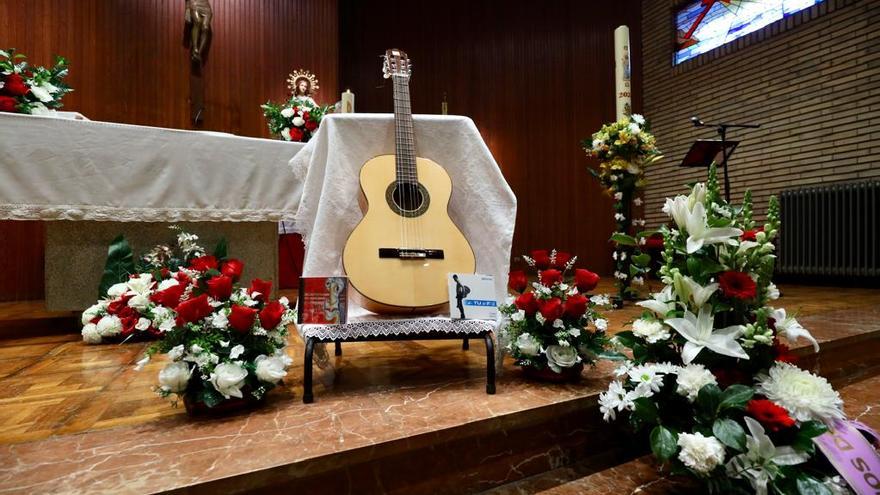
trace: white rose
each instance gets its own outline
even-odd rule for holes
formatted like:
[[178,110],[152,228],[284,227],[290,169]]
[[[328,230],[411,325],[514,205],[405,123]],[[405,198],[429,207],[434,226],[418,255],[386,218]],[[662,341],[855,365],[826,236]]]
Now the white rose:
[[138,321],[135,326],[135,330],[136,329],[140,331],[144,331],[151,327],[152,322],[149,319],[141,317]]
[[81,332],[82,333],[83,341],[88,344],[97,344],[101,343],[102,339],[101,334],[98,332],[97,325],[91,323],[87,323],[83,328]]
[[770,283],[767,287],[767,298],[771,300],[775,300],[779,298],[780,296],[780,292],[777,287],[774,283]]
[[522,310],[518,310],[517,312],[511,315],[511,317],[510,317],[512,321],[521,321],[525,320],[525,312]]
[[44,88],[39,86],[31,86],[30,89],[32,94],[38,98],[41,102],[47,103],[53,101],[53,98],[50,92]]
[[179,285],[179,281],[173,278],[169,278],[160,282],[157,288],[157,291],[162,291],[168,288]]
[[632,326],[634,335],[644,338],[649,343],[653,344],[669,338],[670,334],[667,328],[661,322],[654,320],[638,319],[633,322]]
[[298,127],[302,127],[305,123],[305,121],[302,117],[298,116],[294,118],[293,118],[292,122],[294,126]]
[[232,359],[236,359],[240,356],[245,352],[245,349],[243,345],[239,344],[235,346],[230,350],[230,358]]
[[547,357],[549,367],[556,373],[561,373],[563,368],[569,368],[577,364],[580,360],[576,348],[569,346],[552,345],[547,347],[545,353]]
[[523,333],[518,336],[515,344],[521,354],[528,356],[537,356],[540,352],[540,342],[533,336],[527,333]]
[[169,350],[167,354],[169,358],[173,361],[178,361],[184,355],[185,351],[185,347],[181,344],[176,346]]
[[90,307],[82,313],[81,321],[82,325],[86,325],[90,323],[94,318],[98,316],[99,312],[103,311],[107,307],[104,305],[99,303]]
[[170,318],[162,321],[158,326],[158,330],[161,332],[167,332],[172,331],[176,323],[174,318]]
[[128,291],[128,287],[126,283],[118,283],[113,285],[108,289],[107,294],[110,297],[115,299],[123,295]]
[[596,319],[594,323],[597,328],[598,329],[603,331],[607,330],[608,322],[606,319],[604,319],[598,318],[600,319]]
[[138,294],[130,298],[128,302],[128,306],[133,308],[139,311],[144,311],[147,307],[149,305],[150,301],[148,294],[144,293],[145,294]]
[[97,323],[97,332],[103,337],[110,337],[118,335],[123,329],[122,323],[119,317],[115,315],[106,315]]
[[713,374],[702,365],[692,363],[678,370],[677,375],[677,394],[687,397],[690,402],[696,400],[700,389],[704,386],[710,384],[718,384]]
[[291,118],[294,114],[295,113],[293,109],[288,107],[289,108],[285,108],[280,112],[283,117],[287,118]]
[[176,393],[180,393],[186,390],[189,379],[192,373],[188,363],[178,361],[170,363],[159,372],[159,381],[162,389],[169,392]]
[[260,355],[255,360],[255,373],[258,379],[264,382],[275,384],[287,375],[285,358],[279,356],[274,356],[270,357],[265,355]]
[[285,140],[289,141],[291,140],[290,129],[288,128],[283,128],[280,133]]
[[228,326],[228,318],[225,311],[221,310],[214,314],[211,320],[211,324],[214,328],[221,329],[226,329]]
[[216,390],[227,399],[231,397],[242,398],[243,395],[240,389],[243,386],[248,373],[244,368],[239,365],[232,363],[221,363],[216,366],[210,376],[209,380]]
[[678,444],[681,448],[678,457],[687,467],[701,474],[707,474],[724,461],[725,457],[725,451],[724,447],[718,440],[713,437],[706,437],[699,433],[690,434],[688,433],[680,433],[678,440]]

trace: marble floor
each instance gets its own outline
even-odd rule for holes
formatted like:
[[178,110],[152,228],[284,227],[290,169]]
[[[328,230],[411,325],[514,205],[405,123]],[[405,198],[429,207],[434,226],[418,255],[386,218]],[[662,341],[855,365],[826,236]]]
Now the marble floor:
[[[586,371],[580,383],[556,385],[524,381],[509,361],[505,363],[496,396],[484,394],[484,345],[474,342],[466,352],[455,342],[431,341],[345,344],[329,369],[316,371],[316,404],[301,404],[302,342],[293,336],[288,351],[295,361],[285,385],[273,391],[263,409],[218,419],[190,419],[183,410],[152,392],[162,361],[154,362],[139,372],[133,369],[146,344],[84,346],[76,333],[0,339],[0,466],[0,493],[73,492],[137,493],[162,491],[222,480],[226,487],[245,487],[254,480],[242,478],[253,471],[267,470],[266,476],[295,475],[301,468],[309,474],[332,468],[341,452],[365,463],[376,457],[377,447],[430,449],[433,443],[468,437],[488,419],[503,421],[503,427],[519,427],[577,404],[581,408],[608,384],[608,365]],[[880,290],[784,286],[781,303],[824,342],[880,331]],[[611,330],[618,330],[640,313],[639,307],[629,306],[622,310],[608,312]],[[15,310],[0,304],[0,320]],[[530,474],[514,472],[510,481]]]

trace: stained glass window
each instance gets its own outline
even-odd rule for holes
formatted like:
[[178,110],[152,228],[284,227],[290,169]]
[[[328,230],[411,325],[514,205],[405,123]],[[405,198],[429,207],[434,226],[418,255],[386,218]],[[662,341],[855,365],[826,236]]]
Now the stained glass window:
[[676,14],[677,38],[677,46],[673,64],[678,64],[759,29],[773,22],[822,2],[824,0],[695,0],[684,5]]

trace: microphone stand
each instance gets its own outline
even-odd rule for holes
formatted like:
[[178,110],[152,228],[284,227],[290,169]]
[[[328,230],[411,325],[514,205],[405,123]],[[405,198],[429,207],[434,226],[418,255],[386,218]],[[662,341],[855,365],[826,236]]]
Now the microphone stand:
[[705,123],[696,117],[692,117],[691,121],[695,127],[714,127],[719,135],[721,140],[722,152],[722,166],[724,173],[724,184],[725,198],[726,202],[730,203],[730,183],[727,163],[728,159],[727,142],[726,138],[728,129],[753,129],[760,128],[760,124],[744,124],[722,123]]

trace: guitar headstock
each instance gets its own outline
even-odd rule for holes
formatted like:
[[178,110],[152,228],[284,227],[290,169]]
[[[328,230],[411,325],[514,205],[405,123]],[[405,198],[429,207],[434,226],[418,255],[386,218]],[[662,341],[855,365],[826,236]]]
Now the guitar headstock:
[[409,60],[407,54],[401,50],[392,48],[387,50],[383,58],[383,77],[387,79],[393,76],[398,76],[408,78],[410,77],[412,65]]

